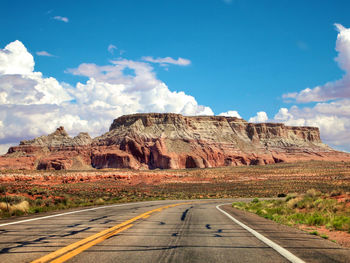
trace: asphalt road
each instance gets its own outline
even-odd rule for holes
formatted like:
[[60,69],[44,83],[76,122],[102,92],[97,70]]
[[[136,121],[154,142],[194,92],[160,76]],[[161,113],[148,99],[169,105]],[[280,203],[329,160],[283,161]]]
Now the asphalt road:
[[[157,201],[114,206],[85,211],[71,210],[72,213],[52,217],[40,218],[44,216],[55,215],[63,212],[58,212],[44,215],[6,220],[0,220],[0,262],[49,262],[173,262],[289,262],[285,257],[242,227],[216,208],[220,204],[231,202],[233,200],[208,200],[206,201]],[[220,207],[236,219],[285,249],[298,258],[306,262],[350,262],[350,250],[342,248],[333,242],[280,225],[252,214],[236,210],[224,205]],[[8,225],[6,224],[34,218],[39,219]]]

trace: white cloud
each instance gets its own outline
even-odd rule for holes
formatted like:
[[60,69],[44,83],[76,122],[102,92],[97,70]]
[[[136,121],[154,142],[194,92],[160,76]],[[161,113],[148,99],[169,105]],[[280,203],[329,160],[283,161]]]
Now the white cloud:
[[108,49],[108,52],[112,54],[114,54],[114,50],[117,50],[117,47],[115,45],[111,44],[110,44],[107,49]]
[[54,16],[53,19],[67,23],[69,22],[69,19],[66,17],[58,16]]
[[34,72],[34,61],[33,56],[29,53],[25,47],[20,41],[17,40],[7,45],[4,50],[0,50],[0,104],[21,104],[25,105],[32,104],[59,104],[65,101],[71,100],[71,98],[64,88],[60,85],[56,79],[52,78],[43,78],[42,73],[38,72]]
[[24,75],[31,74],[34,69],[34,61],[33,56],[29,53],[25,47],[20,41],[17,40],[7,45],[4,49],[0,49],[0,75],[13,74],[20,74]]
[[243,118],[239,115],[238,111],[234,111],[230,110],[231,111],[224,112],[219,114],[219,116],[223,116],[232,117]]
[[286,123],[286,125],[297,126],[312,126],[320,128],[321,137],[324,142],[339,149],[350,151],[350,100],[348,99],[344,99],[336,102],[326,103],[319,103],[312,107],[307,107],[301,108],[294,106],[289,109],[285,108],[281,108],[278,113],[274,117],[274,121]]
[[249,121],[250,122],[258,123],[265,122],[268,120],[268,116],[267,116],[266,112],[262,111],[258,112],[257,111],[257,115],[253,117],[250,118]]
[[145,56],[141,58],[143,59],[142,60],[153,63],[157,63],[161,65],[162,66],[167,66],[167,64],[172,64],[182,66],[187,66],[191,64],[191,61],[187,59],[179,57],[181,58],[175,59],[170,57],[160,58],[156,58],[156,59],[150,56]]
[[336,44],[336,51],[338,52],[338,56],[335,59],[341,69],[345,71],[345,75],[340,79],[336,81],[329,82],[321,86],[317,86],[313,88],[307,88],[299,92],[289,93],[283,95],[283,98],[291,98],[301,103],[314,102],[319,102],[337,99],[344,98],[350,98],[350,29],[343,26],[339,24],[335,24],[336,27],[339,33],[338,34]]
[[[97,103],[106,107],[113,107],[116,112],[120,112],[119,114],[127,114],[137,112],[174,112],[189,115],[213,115],[212,110],[208,107],[198,105],[195,98],[182,92],[170,91],[164,82],[157,79],[152,67],[147,63],[128,60],[120,60],[112,61],[113,65],[104,66],[100,66],[93,64],[81,64],[78,68],[67,70],[73,74],[89,77],[87,84],[78,83],[75,89],[70,91],[74,96],[79,104],[88,104]],[[133,71],[134,75],[128,75],[123,72],[127,69]]]
[[210,108],[198,104],[195,98],[180,91],[170,91],[166,84],[157,78],[153,68],[149,63],[122,59],[113,61],[108,65],[102,66],[84,63],[73,69],[66,70],[70,73],[88,77],[86,83],[78,83],[74,86],[64,83],[59,83],[54,77],[44,78],[41,72],[34,72],[34,58],[20,41],[15,41],[6,46],[0,53],[0,150],[4,150],[10,144],[18,144],[19,141],[50,133],[60,126],[64,126],[69,133],[74,135],[82,131],[89,132],[93,137],[106,132],[113,119],[125,114],[141,112],[173,112],[188,115],[214,115]]
[[18,142],[13,142],[15,143],[1,144],[0,145],[0,155],[3,154],[7,153],[8,149],[12,146]]
[[39,51],[35,53],[37,54],[36,55],[40,56],[53,57],[55,56],[51,54],[46,51]]
[[[152,67],[147,63],[123,59],[122,60],[110,61],[113,63],[111,65],[101,66],[94,64],[83,63],[74,69],[69,69],[66,71],[75,75],[85,76],[94,79],[99,82],[104,82],[110,84],[121,84],[125,85],[125,89],[129,91],[132,90],[148,90],[153,88],[163,83],[157,79]],[[133,75],[123,73],[125,70],[129,70],[135,74]]]

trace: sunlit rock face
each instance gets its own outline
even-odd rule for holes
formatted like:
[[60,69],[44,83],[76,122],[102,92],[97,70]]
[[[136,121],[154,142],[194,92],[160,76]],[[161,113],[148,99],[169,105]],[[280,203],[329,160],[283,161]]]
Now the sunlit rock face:
[[114,120],[108,132],[93,139],[86,133],[81,133],[72,139],[66,132],[63,127],[59,127],[54,133],[31,140],[21,142],[19,146],[11,147],[6,155],[0,158],[0,169],[77,169],[100,168],[163,169],[203,168],[209,167],[251,165],[261,165],[282,162],[290,162],[312,160],[343,161],[350,161],[350,154],[336,151],[321,142],[319,129],[314,127],[293,127],[278,123],[249,123],[241,118],[218,116],[183,116],[179,114],[166,113],[162,114],[154,113],[142,114],[125,115]]

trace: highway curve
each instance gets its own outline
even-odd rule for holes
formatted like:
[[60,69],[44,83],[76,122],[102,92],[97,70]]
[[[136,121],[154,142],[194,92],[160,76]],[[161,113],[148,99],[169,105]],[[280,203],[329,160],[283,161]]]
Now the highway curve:
[[[350,262],[350,250],[341,247],[333,242],[284,226],[275,223],[252,214],[236,210],[225,204],[235,200],[225,200],[179,201],[157,201],[127,204],[66,211],[34,216],[23,217],[14,219],[0,220],[0,262],[118,262],[290,262]],[[229,214],[224,213],[217,208],[218,205]],[[251,233],[239,223],[252,230]]]

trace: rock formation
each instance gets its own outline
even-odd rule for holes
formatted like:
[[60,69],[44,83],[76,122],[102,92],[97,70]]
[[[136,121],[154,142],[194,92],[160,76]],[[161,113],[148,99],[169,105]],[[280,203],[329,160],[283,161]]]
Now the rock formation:
[[278,123],[249,123],[242,119],[233,117],[213,116],[194,116],[188,117],[177,114],[167,113],[163,114],[152,113],[144,114],[125,115],[114,120],[108,132],[93,139],[86,133],[81,133],[72,139],[61,126],[52,134],[21,142],[19,146],[11,147],[6,155],[0,157],[0,169],[78,169],[97,168],[166,169],[199,168],[225,166],[251,165],[312,160],[350,161],[350,154],[333,150],[321,142],[319,129],[314,127],[293,127]]

